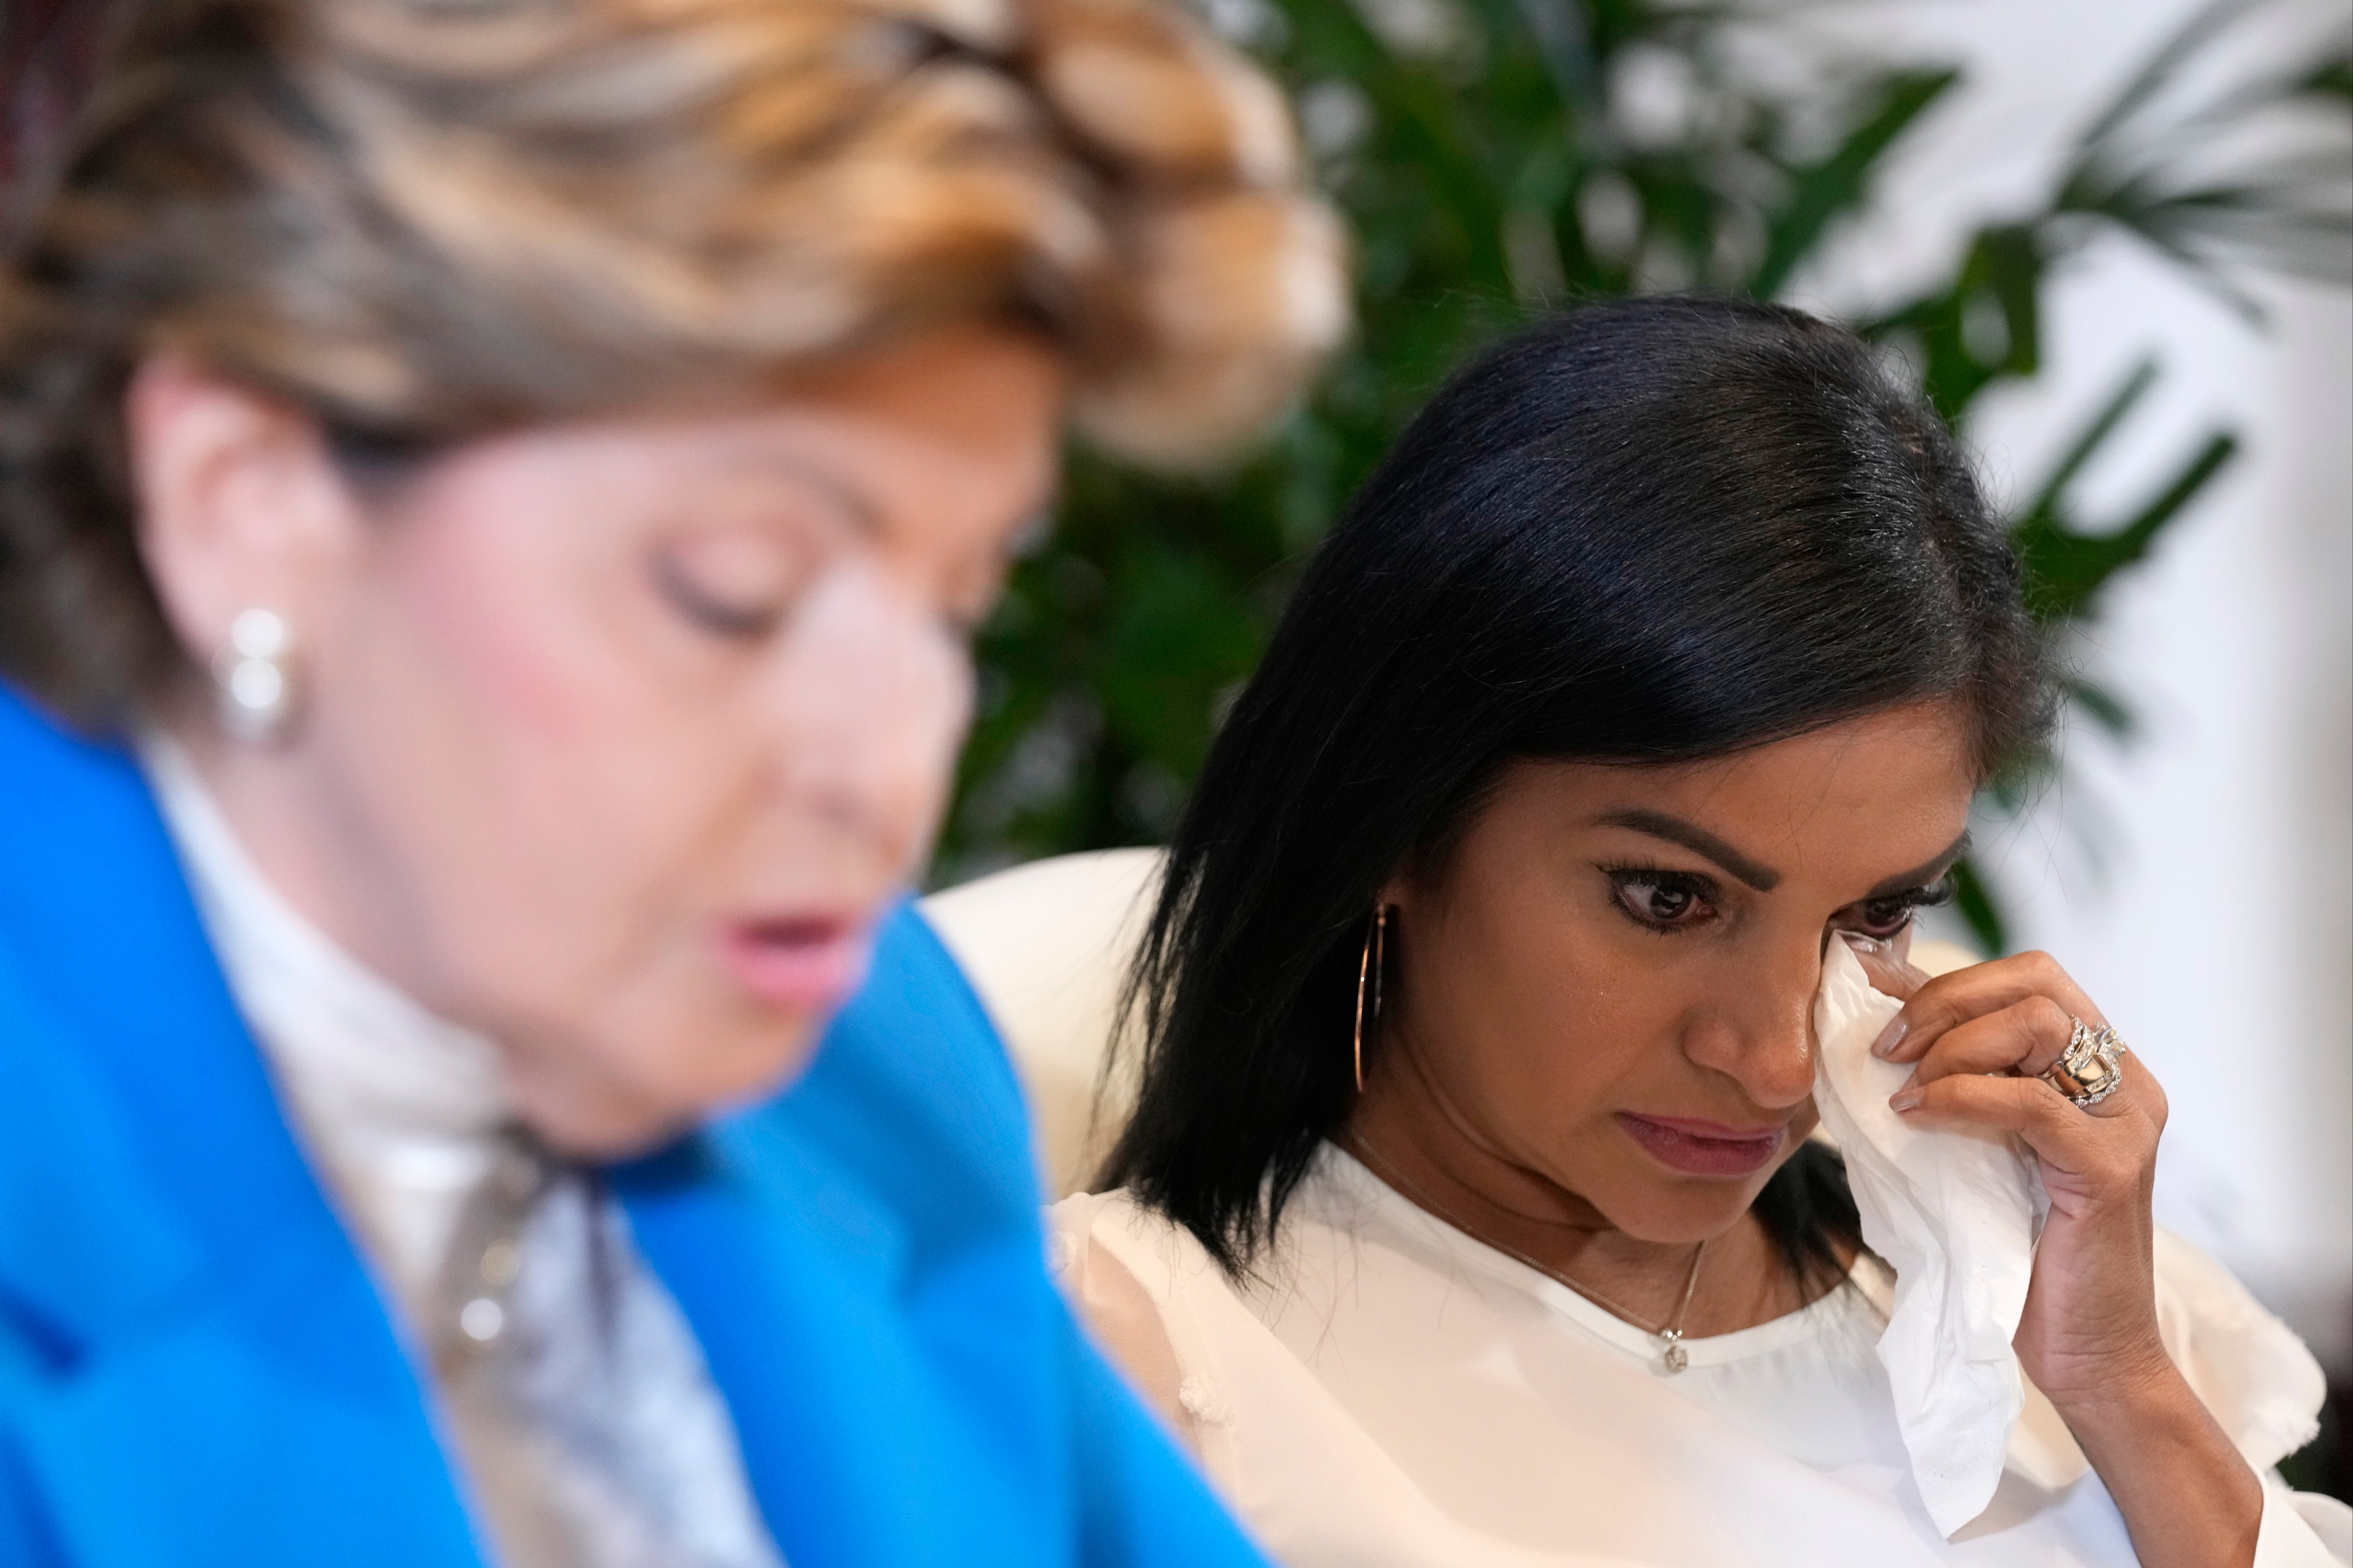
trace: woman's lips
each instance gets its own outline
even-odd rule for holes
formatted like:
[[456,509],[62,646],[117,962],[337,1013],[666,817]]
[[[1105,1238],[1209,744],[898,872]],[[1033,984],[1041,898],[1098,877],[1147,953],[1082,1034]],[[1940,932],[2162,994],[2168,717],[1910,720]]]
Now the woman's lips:
[[774,1006],[797,1011],[828,1009],[846,1000],[863,980],[872,954],[872,930],[865,923],[828,916],[780,916],[739,920],[725,927],[720,943],[724,964],[751,993]]
[[1710,1122],[1619,1113],[1616,1120],[1632,1139],[1659,1162],[1683,1173],[1733,1178],[1752,1174],[1769,1162],[1782,1144],[1784,1129],[1741,1130]]

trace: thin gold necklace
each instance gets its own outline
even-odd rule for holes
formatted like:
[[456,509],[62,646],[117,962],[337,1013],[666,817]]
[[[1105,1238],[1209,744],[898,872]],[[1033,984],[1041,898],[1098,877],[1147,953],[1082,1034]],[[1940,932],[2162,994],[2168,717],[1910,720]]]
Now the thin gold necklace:
[[1343,1134],[1345,1141],[1385,1177],[1425,1210],[1457,1229],[1493,1247],[1658,1339],[1662,1344],[1661,1363],[1667,1375],[1680,1373],[1689,1363],[1683,1326],[1694,1292],[1706,1242],[1696,1245],[1678,1306],[1671,1321],[1659,1325],[1512,1246],[1480,1235],[1431,1198],[1358,1133],[1350,1131]]

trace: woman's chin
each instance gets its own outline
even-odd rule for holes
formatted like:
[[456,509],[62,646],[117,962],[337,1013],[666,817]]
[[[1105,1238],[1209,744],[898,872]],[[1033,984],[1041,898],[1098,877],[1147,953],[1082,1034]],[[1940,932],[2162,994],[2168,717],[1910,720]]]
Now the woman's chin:
[[702,1122],[766,1099],[794,1081],[811,1063],[831,1012],[810,1009],[792,1016],[770,1006],[738,1006],[721,1009],[697,1027],[672,1033],[673,1048],[648,1056],[636,1050],[601,1072],[571,1071],[533,1079],[518,1073],[512,1082],[518,1116],[548,1146],[571,1157],[602,1163],[630,1159],[657,1150]]
[[1736,1186],[1719,1182],[1662,1182],[1652,1179],[1629,1184],[1616,1201],[1602,1207],[1610,1226],[1632,1239],[1660,1246],[1689,1246],[1723,1236],[1743,1222],[1763,1181]]

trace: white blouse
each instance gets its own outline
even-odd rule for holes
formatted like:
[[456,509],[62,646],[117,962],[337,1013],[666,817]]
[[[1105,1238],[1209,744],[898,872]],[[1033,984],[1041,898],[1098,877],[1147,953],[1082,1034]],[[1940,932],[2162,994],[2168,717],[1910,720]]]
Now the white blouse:
[[[1276,1561],[1293,1568],[1591,1568],[1604,1563],[1713,1568],[1981,1564],[1995,1568],[2126,1568],[2136,1561],[2121,1516],[2048,1402],[2031,1391],[1991,1507],[1948,1542],[1921,1505],[1875,1349],[1888,1292],[1885,1275],[1865,1262],[1843,1288],[1796,1313],[1733,1334],[1687,1341],[1688,1370],[1664,1374],[1653,1337],[1412,1205],[1342,1151],[1328,1147],[1286,1211],[1278,1244],[1246,1287],[1231,1284],[1191,1236],[1122,1194],[1069,1198],[1052,1210],[1054,1260],[1067,1288],[1197,1453],[1208,1476]],[[2224,1270],[2169,1237],[2158,1249],[2160,1310],[2170,1351],[2254,1468],[2265,1472],[2313,1430],[2318,1369]],[[2258,1568],[2336,1568],[2353,1560],[2353,1512],[2332,1500],[2294,1493],[2268,1474]]]

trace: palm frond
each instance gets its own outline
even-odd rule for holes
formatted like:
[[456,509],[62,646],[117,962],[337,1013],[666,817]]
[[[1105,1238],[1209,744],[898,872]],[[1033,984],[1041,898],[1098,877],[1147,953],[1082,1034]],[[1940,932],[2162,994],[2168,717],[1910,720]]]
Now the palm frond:
[[2339,27],[2299,56],[2200,88],[2195,79],[2208,55],[2235,38],[2267,6],[2263,0],[2220,0],[2193,15],[2093,119],[2072,149],[2049,209],[2052,221],[2084,216],[2140,237],[2244,312],[2254,311],[2236,276],[2251,268],[2344,284],[2353,277],[2353,37]]
[[2236,436],[2217,430],[2206,437],[2121,525],[2102,529],[2078,528],[2056,508],[2020,520],[2011,535],[2026,574],[2029,608],[2040,619],[2050,623],[2079,618],[2087,613],[2109,581],[2121,571],[2146,559],[2159,534],[2209,486],[2239,450]]
[[1791,170],[1789,195],[1769,216],[1767,247],[1748,284],[1749,291],[1762,299],[1778,295],[1799,263],[1815,252],[1833,221],[1862,207],[1868,195],[1869,180],[1894,142],[1961,80],[1957,68],[1894,72],[1879,84],[1876,101],[1833,150],[1815,162]]

